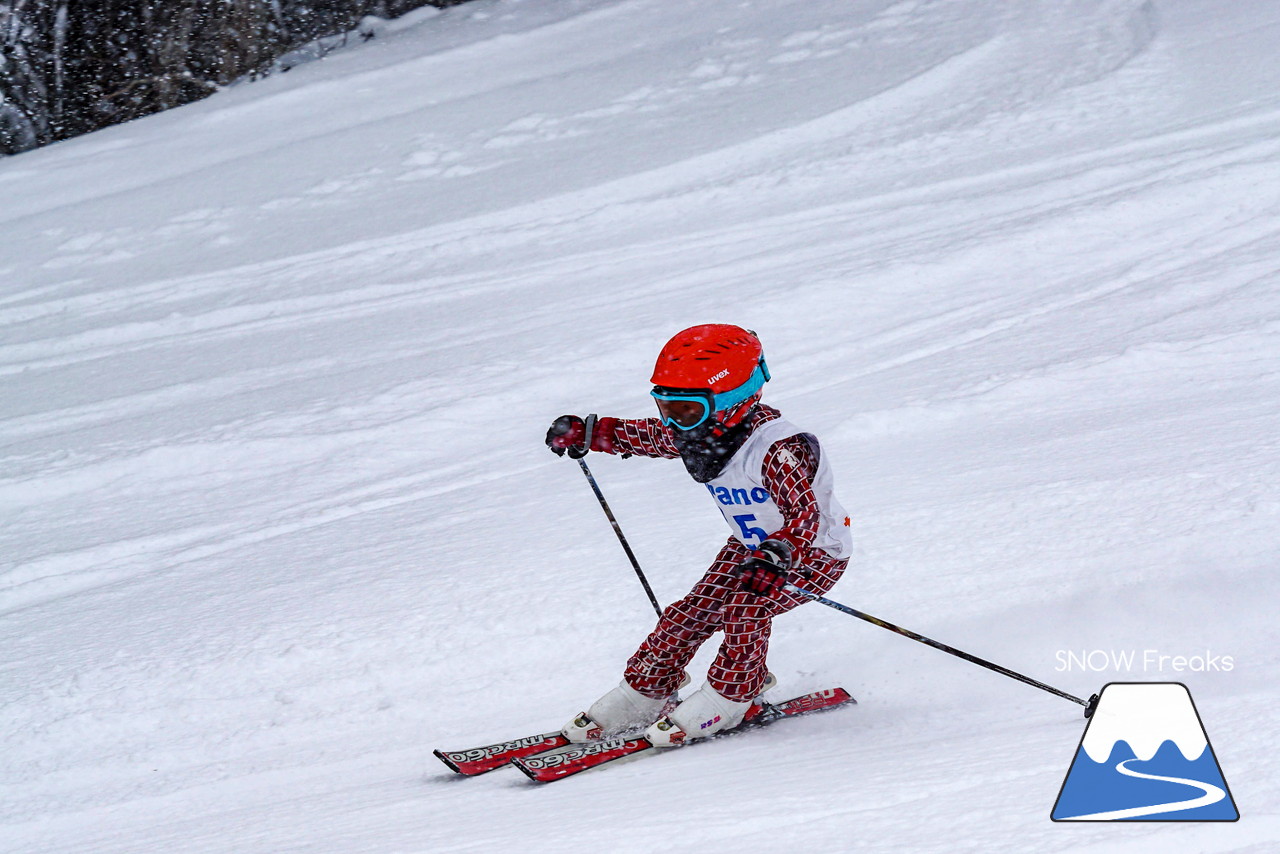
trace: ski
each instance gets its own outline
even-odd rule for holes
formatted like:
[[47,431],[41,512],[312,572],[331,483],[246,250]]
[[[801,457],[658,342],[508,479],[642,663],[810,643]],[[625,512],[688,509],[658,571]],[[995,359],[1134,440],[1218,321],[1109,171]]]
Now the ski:
[[459,751],[449,751],[433,750],[434,755],[454,771],[465,776],[476,776],[505,766],[513,759],[529,756],[569,745],[569,740],[559,732],[552,732]]
[[[512,758],[510,763],[535,782],[553,782],[599,766],[658,750],[646,738],[642,737],[620,738],[580,745],[576,744]],[[856,702],[843,688],[833,688],[800,696],[779,704],[762,702],[750,708],[742,724],[724,733],[738,732],[745,729],[766,725],[780,719],[828,709]]]
[[[477,776],[507,765],[510,760],[573,746],[572,742],[560,732],[551,732],[458,751],[433,750],[433,754],[452,770],[464,776]],[[681,689],[690,683],[687,672],[680,684]],[[765,687],[770,687],[776,682],[770,673]],[[631,732],[632,737],[640,731]]]

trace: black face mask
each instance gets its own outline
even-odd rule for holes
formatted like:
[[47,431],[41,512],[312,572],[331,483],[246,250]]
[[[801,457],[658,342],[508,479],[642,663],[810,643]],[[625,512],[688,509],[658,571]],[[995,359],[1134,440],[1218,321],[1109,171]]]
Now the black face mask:
[[719,475],[732,457],[742,446],[750,434],[749,418],[728,430],[723,430],[716,424],[710,421],[690,430],[672,430],[675,445],[688,472],[694,480],[700,483],[707,483]]

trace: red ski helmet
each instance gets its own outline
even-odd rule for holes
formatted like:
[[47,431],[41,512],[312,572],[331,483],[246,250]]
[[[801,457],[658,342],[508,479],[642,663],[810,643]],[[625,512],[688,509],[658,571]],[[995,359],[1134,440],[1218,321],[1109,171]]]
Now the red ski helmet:
[[712,418],[723,428],[737,425],[759,400],[763,385],[770,377],[760,341],[754,332],[728,324],[707,324],[689,328],[677,334],[662,348],[651,381],[656,385],[652,392],[657,402],[663,423],[678,429],[689,430],[702,425]]

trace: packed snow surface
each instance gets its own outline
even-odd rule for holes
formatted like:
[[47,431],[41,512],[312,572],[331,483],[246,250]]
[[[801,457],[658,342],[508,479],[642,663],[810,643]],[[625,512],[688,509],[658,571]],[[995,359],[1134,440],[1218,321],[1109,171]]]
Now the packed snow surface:
[[[0,162],[0,850],[7,852],[690,852],[790,850],[951,852],[1274,851],[1280,842],[1278,537],[1280,517],[1280,5],[1256,0],[703,0],[485,0],[384,25],[375,40],[181,109]],[[671,333],[707,321],[757,329],[774,373],[765,398],[822,439],[853,522],[858,553],[833,598],[1087,698],[1110,681],[1184,681],[1243,816],[1237,824],[1053,824],[1048,816],[1084,729],[1081,707],[815,604],[777,619],[770,660],[780,698],[842,684],[860,705],[538,787],[510,771],[457,779],[430,753],[554,729],[614,684],[654,616],[578,467],[543,448],[545,426],[561,412],[648,416],[652,359]],[[713,504],[677,461],[588,459],[662,602],[684,594],[727,534]]]

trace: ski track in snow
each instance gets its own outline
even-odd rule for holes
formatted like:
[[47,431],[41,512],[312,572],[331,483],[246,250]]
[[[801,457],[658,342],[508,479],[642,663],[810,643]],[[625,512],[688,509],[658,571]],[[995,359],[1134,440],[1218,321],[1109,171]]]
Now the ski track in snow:
[[[0,162],[7,244],[0,248],[0,638],[0,852],[596,850],[581,816],[607,818],[611,851],[649,851],[659,802],[669,851],[766,850],[782,831],[795,847],[867,851],[1264,851],[1280,837],[1280,785],[1263,726],[1276,702],[1274,541],[1280,518],[1280,96],[1270,40],[1280,15],[1192,0],[707,2],[691,20],[652,0],[484,0],[398,23],[370,43],[169,113]],[[1181,679],[1191,686],[1244,818],[1233,826],[1061,826],[1047,818],[1079,734],[1078,710],[894,636],[811,607],[778,620],[770,658],[787,694],[843,683],[861,705],[763,734],[535,788],[504,773],[455,781],[429,751],[544,731],[608,688],[653,617],[581,477],[541,448],[546,422],[563,411],[645,415],[648,366],[666,335],[711,318],[759,329],[775,374],[768,398],[823,437],[860,551],[832,597],[1084,696],[1111,678]],[[592,465],[663,602],[685,591],[724,533],[678,466],[601,458]],[[1058,649],[1152,649],[1175,654],[1224,653],[1240,662],[1231,673],[1055,673]]]

